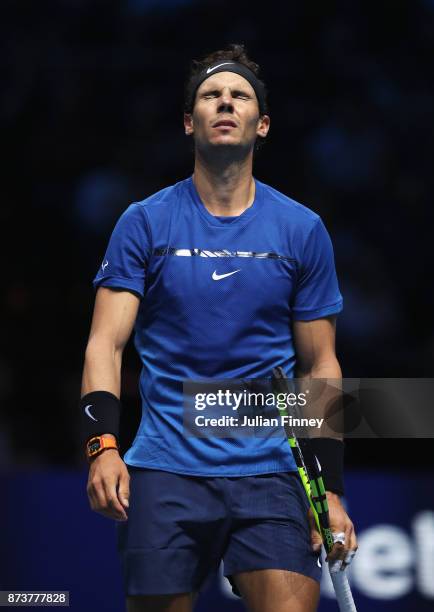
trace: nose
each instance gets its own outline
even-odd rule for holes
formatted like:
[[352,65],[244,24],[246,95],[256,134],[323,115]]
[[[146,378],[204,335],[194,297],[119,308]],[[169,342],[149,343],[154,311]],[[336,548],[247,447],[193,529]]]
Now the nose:
[[218,110],[220,112],[228,111],[231,112],[233,111],[233,99],[229,88],[223,90],[219,101]]

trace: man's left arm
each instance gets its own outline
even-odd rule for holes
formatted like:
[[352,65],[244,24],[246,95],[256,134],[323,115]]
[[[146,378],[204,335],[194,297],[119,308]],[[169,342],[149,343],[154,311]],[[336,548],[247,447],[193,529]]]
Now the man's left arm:
[[[296,353],[296,377],[304,380],[304,387],[309,379],[328,379],[331,384],[324,385],[322,394],[316,404],[315,411],[317,417],[319,409],[323,417],[327,418],[327,410],[334,405],[340,394],[340,382],[342,378],[342,373],[335,351],[336,316],[330,316],[309,321],[303,320],[296,320],[293,324],[293,334]],[[329,510],[330,524],[333,533],[345,533],[345,545],[336,544],[327,558],[332,561],[348,559],[349,552],[353,554],[357,549],[357,541],[353,524],[342,505],[340,497],[343,493],[343,487],[339,485],[339,480],[343,480],[342,472],[343,468],[343,443],[342,436],[335,434],[331,437],[314,439],[314,451],[322,450],[323,456],[319,459],[324,469],[324,479]],[[321,546],[321,538],[317,530],[311,509],[308,514],[311,526],[311,539],[314,550],[319,550]],[[322,402],[322,406],[317,403]]]

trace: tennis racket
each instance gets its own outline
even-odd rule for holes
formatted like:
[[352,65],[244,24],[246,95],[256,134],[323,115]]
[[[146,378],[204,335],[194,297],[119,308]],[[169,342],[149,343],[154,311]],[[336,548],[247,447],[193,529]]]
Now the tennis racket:
[[[327,498],[321,472],[321,467],[317,458],[312,450],[309,438],[304,435],[300,438],[296,437],[293,427],[285,422],[285,431],[297,466],[298,472],[311,507],[318,530],[321,534],[326,553],[330,553],[334,544],[333,536],[330,526]],[[357,612],[345,569],[341,570],[339,564],[335,568],[329,563],[330,574],[340,611],[345,612]],[[273,383],[275,391],[287,394],[289,390],[287,380],[281,367],[273,369]],[[298,416],[295,410],[288,406],[290,413],[286,409],[281,413],[294,417]]]

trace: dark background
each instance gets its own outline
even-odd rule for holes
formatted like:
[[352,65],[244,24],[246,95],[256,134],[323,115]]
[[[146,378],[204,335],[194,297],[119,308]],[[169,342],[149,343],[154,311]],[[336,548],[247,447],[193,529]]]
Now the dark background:
[[[0,380],[0,467],[82,466],[82,450],[78,442],[77,404],[83,359],[94,300],[91,282],[99,266],[113,225],[127,205],[190,175],[193,165],[191,147],[182,127],[183,82],[191,60],[232,42],[242,42],[259,65],[270,92],[271,129],[268,141],[257,156],[254,176],[320,213],[332,237],[345,310],[338,320],[338,356],[346,377],[428,377],[433,375],[434,333],[431,320],[434,304],[432,275],[433,181],[432,160],[433,126],[434,2],[430,0],[367,2],[236,2],[220,1],[70,0],[19,2],[5,0],[0,4],[1,86],[0,118],[4,176],[1,181],[2,281]],[[370,441],[368,454],[362,440],[347,444],[347,466],[420,464],[428,442],[406,443],[406,452],[395,453],[398,442]],[[139,363],[130,344],[124,358],[123,401],[127,416],[123,423],[123,446],[127,444],[139,417],[137,386]]]

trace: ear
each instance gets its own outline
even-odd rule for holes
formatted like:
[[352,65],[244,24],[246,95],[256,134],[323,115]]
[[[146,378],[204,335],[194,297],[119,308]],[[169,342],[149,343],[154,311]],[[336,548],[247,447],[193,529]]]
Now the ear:
[[185,134],[189,136],[193,134],[194,131],[193,126],[193,120],[192,115],[188,113],[184,113],[184,122]]
[[263,138],[267,136],[270,126],[270,117],[267,115],[261,115],[259,118],[257,128],[257,135]]

